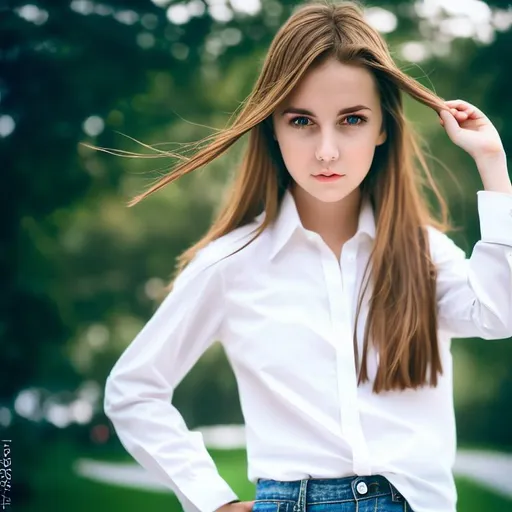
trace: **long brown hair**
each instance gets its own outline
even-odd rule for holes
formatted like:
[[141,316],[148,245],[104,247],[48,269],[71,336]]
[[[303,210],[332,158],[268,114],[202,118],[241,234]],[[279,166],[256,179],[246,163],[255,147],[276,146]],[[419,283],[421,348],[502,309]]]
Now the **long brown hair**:
[[[178,258],[178,273],[188,264],[198,251],[214,240],[251,221],[264,209],[266,213],[250,244],[276,219],[282,197],[291,180],[273,137],[271,115],[280,103],[288,96],[308,70],[331,57],[341,62],[362,65],[372,72],[378,85],[387,137],[386,142],[377,148],[370,170],[361,187],[373,205],[377,226],[376,236],[357,306],[356,326],[364,295],[371,283],[372,287],[361,359],[357,350],[357,336],[354,328],[354,343],[360,383],[369,380],[366,362],[370,339],[379,355],[379,366],[373,387],[375,392],[437,384],[438,375],[442,370],[437,335],[436,292],[436,271],[430,257],[427,224],[442,230],[448,229],[447,207],[430,174],[416,134],[404,116],[402,91],[438,112],[446,107],[442,99],[400,70],[393,60],[383,37],[365,21],[363,9],[355,2],[332,3],[323,1],[301,5],[282,26],[272,42],[257,81],[231,125],[194,144],[195,153],[188,157],[164,150],[161,155],[182,158],[181,163],[146,191],[132,199],[129,205],[133,205],[170,183],[210,162],[224,153],[245,134],[249,134],[248,145],[224,204],[206,235]],[[433,218],[423,194],[423,186],[427,184],[435,196],[442,221]]]

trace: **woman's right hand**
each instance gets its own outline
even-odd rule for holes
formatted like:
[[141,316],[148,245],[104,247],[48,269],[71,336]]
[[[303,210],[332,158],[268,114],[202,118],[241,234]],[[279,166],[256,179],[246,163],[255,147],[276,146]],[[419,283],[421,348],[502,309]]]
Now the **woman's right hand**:
[[222,506],[214,512],[251,512],[255,501],[245,501],[241,502],[230,503]]

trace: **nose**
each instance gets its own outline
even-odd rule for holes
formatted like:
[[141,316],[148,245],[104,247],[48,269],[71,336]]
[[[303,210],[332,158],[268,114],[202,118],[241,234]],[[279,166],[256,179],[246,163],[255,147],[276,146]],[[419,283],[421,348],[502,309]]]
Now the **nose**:
[[316,158],[320,161],[333,161],[339,159],[339,152],[338,147],[336,143],[335,137],[331,134],[323,134],[321,137],[320,143],[316,151]]

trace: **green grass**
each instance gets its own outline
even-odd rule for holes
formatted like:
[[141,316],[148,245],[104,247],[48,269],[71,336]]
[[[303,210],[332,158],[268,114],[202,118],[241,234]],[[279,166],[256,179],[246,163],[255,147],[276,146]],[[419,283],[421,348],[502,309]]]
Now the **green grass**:
[[499,496],[488,490],[475,484],[469,480],[461,478],[457,480],[457,487],[459,496],[458,503],[458,512],[485,512],[490,511],[503,512],[512,511],[512,501]]
[[[71,469],[73,462],[80,457],[96,457],[89,454],[82,454],[68,444],[61,444],[48,447],[42,452],[41,468],[36,474],[34,483],[36,488],[37,495],[33,506],[23,508],[20,512],[102,512],[139,512],[144,509],[153,512],[180,512],[181,508],[177,499],[171,493],[144,491],[104,484],[76,476]],[[212,451],[211,453],[221,474],[229,483],[242,500],[252,500],[254,496],[254,485],[247,480],[245,450],[223,451]],[[512,502],[494,494],[468,480],[460,479],[457,483],[459,494],[458,512],[486,512],[490,511],[505,512],[512,509]],[[105,460],[125,462],[131,460],[128,455],[106,454],[100,458]]]

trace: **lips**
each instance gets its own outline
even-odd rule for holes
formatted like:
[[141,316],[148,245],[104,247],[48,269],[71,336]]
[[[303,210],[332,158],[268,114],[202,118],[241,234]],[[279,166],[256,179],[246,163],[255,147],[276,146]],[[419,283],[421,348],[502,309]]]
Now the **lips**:
[[324,182],[328,183],[336,181],[342,178],[344,176],[339,174],[333,173],[334,174],[327,175],[323,174],[313,175],[314,179],[320,182]]

